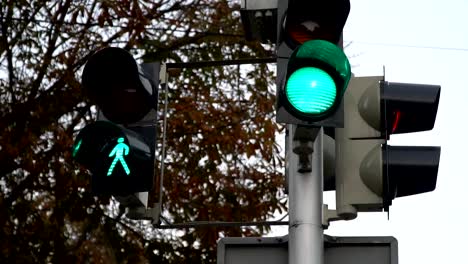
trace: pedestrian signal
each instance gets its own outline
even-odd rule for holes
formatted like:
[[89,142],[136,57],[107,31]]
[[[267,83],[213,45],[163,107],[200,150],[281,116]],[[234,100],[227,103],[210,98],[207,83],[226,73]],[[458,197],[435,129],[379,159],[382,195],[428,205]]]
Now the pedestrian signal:
[[92,55],[83,69],[82,82],[83,92],[91,102],[97,104],[98,114],[98,121],[83,128],[76,138],[72,151],[72,156],[92,173],[92,189],[95,194],[108,194],[124,196],[139,192],[148,192],[153,188],[156,135],[156,116],[159,79],[159,75],[150,79],[148,72],[159,74],[160,63],[152,63],[148,71],[143,70],[142,66],[138,65],[129,52],[119,48],[105,48]]
[[112,173],[117,163],[120,162],[126,173],[128,175],[130,174],[130,170],[124,158],[124,156],[128,155],[129,151],[129,147],[128,145],[124,143],[124,139],[125,138],[122,137],[118,138],[118,144],[114,147],[112,151],[109,155],[109,157],[113,157],[115,156],[112,163],[109,168],[107,175],[108,176],[112,175]]
[[75,159],[89,169],[93,175],[92,186],[94,193],[99,193],[122,194],[136,192],[148,191],[153,182],[153,173],[154,167],[153,154],[149,145],[142,136],[131,130],[123,128],[117,125],[107,121],[98,121],[87,126],[78,134],[76,142],[72,152]]

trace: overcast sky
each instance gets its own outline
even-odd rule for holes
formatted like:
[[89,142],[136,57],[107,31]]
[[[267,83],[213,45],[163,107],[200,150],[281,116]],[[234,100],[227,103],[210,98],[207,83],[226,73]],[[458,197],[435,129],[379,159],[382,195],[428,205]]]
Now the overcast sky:
[[[464,0],[386,0],[351,0],[351,11],[344,30],[345,44],[352,42],[345,50],[353,66],[353,72],[358,76],[370,76],[382,74],[382,69],[385,65],[386,81],[441,85],[441,95],[435,127],[433,131],[391,136],[390,145],[402,145],[442,146],[436,191],[424,194],[395,199],[390,209],[390,221],[385,213],[360,213],[356,220],[333,222],[325,234],[337,236],[394,236],[398,241],[399,264],[423,263],[427,264],[450,263],[467,263],[468,231],[468,144],[464,137],[467,130],[468,110],[468,1]],[[324,201],[334,207],[335,199],[333,192],[324,196]],[[274,235],[287,235],[287,227],[275,227]]]

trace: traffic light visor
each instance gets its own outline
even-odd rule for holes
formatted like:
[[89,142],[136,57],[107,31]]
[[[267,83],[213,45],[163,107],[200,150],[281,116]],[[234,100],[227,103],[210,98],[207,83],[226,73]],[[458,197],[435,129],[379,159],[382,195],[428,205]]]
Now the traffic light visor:
[[381,98],[384,109],[382,109],[385,114],[384,126],[385,126],[387,135],[394,134],[424,131],[433,129],[437,113],[440,94],[440,85],[434,85],[413,84],[401,83],[395,83],[383,82],[383,90]]
[[388,208],[394,198],[413,195],[433,191],[436,187],[441,148],[432,146],[391,146],[385,144],[382,149],[383,160],[384,184],[384,207]]
[[137,122],[145,116],[155,104],[152,100],[151,93],[153,87],[144,87],[150,85],[149,81],[142,82],[138,66],[132,55],[125,50],[113,47],[108,47],[97,52],[89,59],[84,68],[82,76],[82,85],[86,93],[93,102],[100,108],[107,119],[115,123],[126,124]]
[[341,81],[344,91],[351,77],[351,67],[349,61],[343,51],[336,45],[330,42],[323,40],[311,40],[307,41],[296,49],[289,60],[288,69],[293,68],[295,64],[298,67],[309,65],[313,65],[322,69],[332,75],[339,75],[333,78]]

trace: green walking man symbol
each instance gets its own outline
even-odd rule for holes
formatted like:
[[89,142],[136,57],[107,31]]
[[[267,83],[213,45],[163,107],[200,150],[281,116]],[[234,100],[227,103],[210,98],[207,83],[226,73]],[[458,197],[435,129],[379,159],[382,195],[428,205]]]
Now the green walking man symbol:
[[109,155],[109,157],[115,156],[115,157],[107,173],[107,176],[110,176],[112,173],[114,168],[119,160],[126,173],[128,175],[130,174],[130,170],[125,160],[124,161],[124,156],[128,155],[129,151],[129,148],[127,144],[123,143],[125,138],[121,137],[119,138],[118,139],[118,143],[114,148]]

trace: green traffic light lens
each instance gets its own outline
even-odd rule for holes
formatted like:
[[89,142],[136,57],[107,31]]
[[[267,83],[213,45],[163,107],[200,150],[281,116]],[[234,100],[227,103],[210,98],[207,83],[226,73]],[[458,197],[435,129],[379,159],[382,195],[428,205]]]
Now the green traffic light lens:
[[319,115],[329,110],[334,104],[337,96],[336,85],[332,77],[326,72],[318,68],[312,67],[305,67],[297,70],[291,74],[287,81],[285,89],[286,95],[289,102],[296,110],[304,114]]
[[72,157],[76,157],[79,150],[81,146],[82,142],[82,140],[79,140],[73,147],[72,153]]

